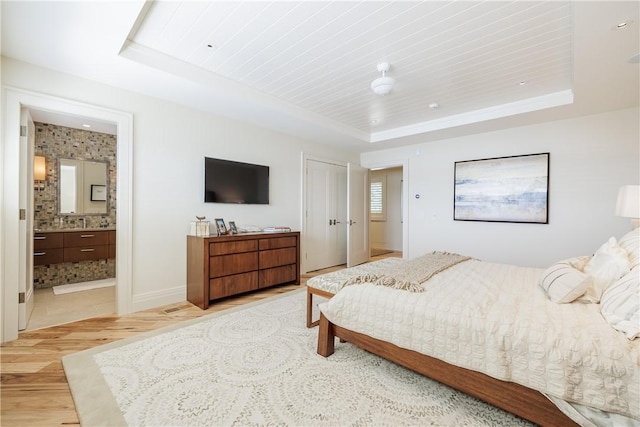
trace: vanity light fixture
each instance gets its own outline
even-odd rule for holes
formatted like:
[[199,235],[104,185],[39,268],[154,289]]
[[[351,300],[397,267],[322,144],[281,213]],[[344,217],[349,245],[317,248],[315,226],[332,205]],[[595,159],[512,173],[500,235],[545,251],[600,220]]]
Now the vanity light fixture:
[[44,182],[46,178],[46,162],[44,156],[34,156],[33,171],[34,184],[34,188],[40,190],[44,190]]
[[43,156],[34,156],[34,180],[37,181],[44,181],[46,178],[46,166],[45,157]]

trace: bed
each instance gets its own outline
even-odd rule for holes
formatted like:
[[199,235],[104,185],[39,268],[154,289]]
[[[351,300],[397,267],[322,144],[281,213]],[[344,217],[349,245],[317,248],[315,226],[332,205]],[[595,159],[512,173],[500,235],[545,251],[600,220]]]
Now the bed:
[[[579,257],[561,261],[545,269],[522,267],[469,259],[446,268],[422,283],[423,292],[413,292],[373,284],[373,280],[359,280],[346,285],[344,280],[335,284],[335,296],[320,305],[318,353],[328,358],[336,349],[335,338],[360,347],[541,425],[640,425],[640,339],[640,328],[638,314],[640,278],[640,230],[635,230],[617,241],[609,239],[592,257]],[[612,273],[611,263],[614,258],[625,266]],[[367,279],[385,274],[358,272],[358,276]]]
[[318,296],[324,298],[331,298],[340,290],[344,287],[345,283],[351,278],[356,276],[382,272],[389,268],[397,265],[402,262],[401,258],[390,257],[372,262],[334,271],[310,278],[307,282],[306,315],[306,326],[310,328],[318,325],[319,321],[313,319],[314,296]]

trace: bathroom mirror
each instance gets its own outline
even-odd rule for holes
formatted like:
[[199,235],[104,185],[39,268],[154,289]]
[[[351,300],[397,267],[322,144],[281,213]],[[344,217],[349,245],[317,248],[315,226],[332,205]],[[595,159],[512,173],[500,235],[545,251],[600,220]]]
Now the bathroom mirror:
[[74,215],[108,214],[108,196],[109,192],[108,181],[108,162],[104,161],[68,159],[59,158],[59,187],[58,198],[59,214]]

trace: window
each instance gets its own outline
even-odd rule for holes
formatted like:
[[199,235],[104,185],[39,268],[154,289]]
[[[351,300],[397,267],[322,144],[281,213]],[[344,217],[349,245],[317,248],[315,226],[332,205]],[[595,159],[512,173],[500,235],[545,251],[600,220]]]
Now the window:
[[386,175],[381,175],[379,176],[372,176],[370,184],[370,220],[375,221],[386,221]]

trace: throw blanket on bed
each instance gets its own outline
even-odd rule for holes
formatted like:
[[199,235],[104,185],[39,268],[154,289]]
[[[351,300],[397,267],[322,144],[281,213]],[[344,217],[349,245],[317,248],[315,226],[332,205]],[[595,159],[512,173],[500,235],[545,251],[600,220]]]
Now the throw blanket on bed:
[[437,252],[433,252],[388,268],[382,272],[357,275],[347,280],[344,285],[345,286],[356,284],[368,283],[414,292],[424,292],[424,288],[421,284],[425,282],[435,275],[457,264],[472,258],[449,252]]

